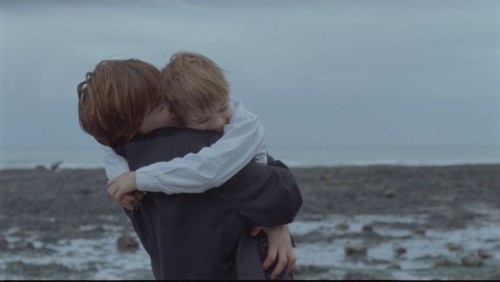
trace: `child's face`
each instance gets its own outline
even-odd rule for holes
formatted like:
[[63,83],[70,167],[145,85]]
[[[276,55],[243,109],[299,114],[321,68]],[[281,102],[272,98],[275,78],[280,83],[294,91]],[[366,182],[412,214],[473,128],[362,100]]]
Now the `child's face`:
[[181,125],[180,121],[176,117],[170,110],[167,104],[163,103],[156,108],[149,112],[144,118],[141,124],[139,131],[144,134],[160,128],[167,127],[177,127]]
[[201,130],[214,130],[219,132],[223,131],[223,126],[229,122],[232,116],[232,111],[228,101],[224,101],[215,103],[212,107],[208,107],[206,111],[188,113],[186,120],[184,122],[185,126],[189,128]]

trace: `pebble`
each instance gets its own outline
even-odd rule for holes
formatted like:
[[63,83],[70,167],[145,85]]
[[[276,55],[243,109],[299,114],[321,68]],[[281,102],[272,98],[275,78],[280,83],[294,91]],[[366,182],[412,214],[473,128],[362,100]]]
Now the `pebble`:
[[321,180],[323,180],[325,184],[329,185],[330,186],[336,186],[341,185],[341,182],[333,176],[331,172],[327,172],[321,176]]
[[462,248],[464,247],[460,244],[454,243],[448,243],[447,245],[446,243],[446,248],[447,246],[448,250],[452,251],[456,251],[464,249]]
[[487,251],[483,249],[479,249],[477,254],[479,254],[477,255],[483,259],[487,259],[491,257],[491,256]]
[[373,278],[372,276],[366,273],[358,272],[353,272],[349,271],[344,275],[343,280],[372,280]]
[[131,236],[127,234],[122,234],[117,240],[117,247],[119,252],[132,252],[138,250],[139,246],[138,242],[132,237]]
[[387,268],[387,269],[394,270],[401,270],[401,265],[397,263],[390,263]]
[[395,252],[397,256],[401,256],[403,254],[407,252],[407,249],[403,247],[398,247],[393,251]]
[[457,264],[457,263],[445,257],[438,257],[434,263],[434,266],[437,267],[441,267],[456,266]]
[[360,244],[362,245],[356,245],[346,246],[345,248],[345,252],[346,256],[365,256],[367,255],[367,251],[368,249],[366,245]]
[[362,227],[362,232],[371,233],[373,232],[373,226],[369,224],[367,224]]
[[464,257],[462,257],[461,261],[463,266],[470,267],[478,267],[483,265],[483,259],[477,255],[476,254],[472,254]]
[[395,196],[396,192],[396,190],[391,188],[389,189],[388,189],[383,192],[383,196],[387,198],[391,198]]
[[341,230],[347,230],[349,227],[347,223],[343,222],[344,223],[340,223],[335,226],[336,229]]
[[414,233],[421,235],[425,235],[426,231],[426,229],[422,227],[418,227],[414,229]]

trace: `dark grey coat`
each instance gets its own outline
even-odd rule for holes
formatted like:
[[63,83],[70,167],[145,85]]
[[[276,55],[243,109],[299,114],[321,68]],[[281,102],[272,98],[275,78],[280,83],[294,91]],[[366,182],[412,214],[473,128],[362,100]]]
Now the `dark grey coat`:
[[[143,246],[150,256],[153,272],[156,279],[254,279],[263,278],[257,251],[256,241],[248,236],[251,226],[273,226],[286,224],[293,221],[302,204],[302,197],[294,177],[281,161],[272,161],[268,166],[260,165],[252,161],[223,185],[198,194],[179,194],[169,195],[162,193],[148,193],[134,212],[126,211]],[[198,152],[202,147],[211,145],[220,138],[221,134],[209,131],[201,131],[182,128],[163,128],[140,137],[124,147],[121,153],[127,160],[131,171],[159,161],[167,161],[177,157],[181,157],[191,152]]]

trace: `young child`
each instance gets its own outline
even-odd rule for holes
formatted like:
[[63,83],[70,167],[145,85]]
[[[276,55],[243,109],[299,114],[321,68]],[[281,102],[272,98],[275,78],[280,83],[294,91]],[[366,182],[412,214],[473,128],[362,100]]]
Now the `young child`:
[[[264,129],[255,115],[247,111],[239,101],[229,99],[228,85],[220,69],[210,60],[202,55],[191,53],[178,53],[172,57],[171,62],[162,70],[161,81],[162,95],[147,93],[138,93],[130,103],[133,108],[131,113],[125,113],[111,114],[114,111],[97,111],[93,114],[105,112],[115,116],[99,117],[99,124],[108,124],[107,119],[115,122],[99,131],[98,136],[104,135],[108,138],[95,138],[102,144],[109,145],[103,147],[106,172],[110,180],[108,191],[114,198],[130,209],[130,205],[122,196],[137,190],[168,193],[199,193],[222,184],[254,158],[262,164],[266,164],[267,160],[264,143]],[[135,172],[128,172],[127,162],[113,151],[131,140],[137,133],[145,133],[162,127],[179,126],[182,119],[184,126],[196,129],[224,131],[223,137],[210,147],[204,148],[196,154],[189,154],[182,158],[178,158],[168,162],[157,163],[140,169]],[[280,272],[283,279],[292,277],[290,272],[281,272],[284,265],[275,267],[272,277],[276,277]],[[91,83],[87,82],[87,87],[110,87],[97,82]],[[118,83],[112,86],[117,88],[116,94],[129,93],[124,89],[118,90],[122,86]],[[89,133],[97,129],[86,130],[86,128],[99,126],[82,123],[82,127]],[[110,105],[115,97],[108,97],[109,101],[104,101],[104,105]],[[274,261],[269,259],[264,262],[264,269]],[[96,67],[96,71],[106,67],[105,63]],[[267,242],[259,236],[259,242],[263,245]],[[87,97],[80,96],[80,99],[92,99],[92,94]],[[288,268],[293,270],[293,263],[289,263]],[[137,116],[144,116],[143,120],[137,120]],[[261,248],[263,257],[265,254],[265,248]],[[269,267],[266,275],[271,276]],[[93,79],[92,74],[86,80]],[[294,262],[293,252],[290,258]],[[112,136],[120,137],[113,140]]]
[[[257,116],[244,108],[241,102],[235,99],[230,100],[228,84],[224,77],[221,69],[207,57],[192,53],[176,53],[171,59],[169,63],[162,71],[161,90],[170,108],[183,123],[186,127],[194,129],[224,131],[224,135],[220,140],[210,147],[205,148],[196,154],[189,154],[183,158],[178,158],[168,162],[157,163],[140,169],[125,176],[116,177],[128,171],[128,166],[125,160],[108,147],[103,147],[106,172],[110,180],[110,189],[115,199],[120,200],[123,195],[137,189],[141,191],[162,192],[167,194],[180,193],[199,193],[221,185],[254,158],[260,164],[267,165],[267,154],[264,141],[264,129]],[[161,127],[160,119],[161,111],[153,112],[144,118],[140,132],[145,133]]]

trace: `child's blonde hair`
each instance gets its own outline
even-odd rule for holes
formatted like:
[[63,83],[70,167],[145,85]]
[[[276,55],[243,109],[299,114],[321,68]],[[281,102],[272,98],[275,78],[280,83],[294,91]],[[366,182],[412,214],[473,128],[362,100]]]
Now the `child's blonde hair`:
[[160,72],[155,66],[137,59],[129,59],[127,60],[105,60],[98,63],[93,72],[87,72],[85,81],[77,85],[79,123],[83,130],[94,137],[100,143],[117,149],[128,143],[138,133],[143,119],[147,113],[165,101],[160,92]]
[[178,52],[171,57],[170,61],[161,71],[162,76],[161,81],[161,92],[165,95],[168,102],[181,120],[186,120],[187,116],[194,111],[201,112],[212,106],[215,102],[229,100],[229,86],[223,74],[222,69],[217,66],[212,60],[200,54],[189,52]]

